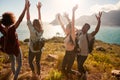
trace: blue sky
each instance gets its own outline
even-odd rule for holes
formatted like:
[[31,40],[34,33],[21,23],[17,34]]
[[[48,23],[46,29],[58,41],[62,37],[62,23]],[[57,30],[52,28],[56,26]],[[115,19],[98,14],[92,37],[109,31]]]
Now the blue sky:
[[[78,10],[76,12],[76,18],[77,18],[83,15],[90,15],[99,11],[104,11],[108,12],[107,11],[120,9],[120,0],[30,0],[31,5],[30,10],[31,16],[31,20],[34,20],[32,19],[37,18],[37,12],[36,5],[38,1],[41,1],[42,5],[41,13],[42,15],[42,19],[44,22],[48,22],[52,21],[55,17],[56,14],[59,13],[63,14],[65,12],[69,13],[71,18],[71,14],[72,8],[75,4],[78,4],[79,6]],[[8,11],[13,12],[14,12],[15,15],[18,19],[18,17],[21,13],[24,7],[24,4],[25,0],[0,0],[0,15],[3,15],[1,14]],[[23,19],[26,20],[26,17]]]

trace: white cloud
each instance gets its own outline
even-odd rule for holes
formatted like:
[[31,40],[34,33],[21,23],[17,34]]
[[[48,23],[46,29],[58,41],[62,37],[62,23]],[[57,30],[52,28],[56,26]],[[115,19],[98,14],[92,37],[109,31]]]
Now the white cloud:
[[76,4],[78,4],[79,0],[51,0],[52,2],[51,3],[53,4],[51,4],[55,11],[56,12],[60,12],[71,11],[72,7]]
[[120,0],[119,2],[115,4],[111,4],[99,5],[97,4],[91,7],[90,10],[91,13],[96,13],[100,11],[103,11],[108,12],[112,10],[116,10],[120,9]]
[[119,10],[120,8],[120,0],[116,5],[118,8]]

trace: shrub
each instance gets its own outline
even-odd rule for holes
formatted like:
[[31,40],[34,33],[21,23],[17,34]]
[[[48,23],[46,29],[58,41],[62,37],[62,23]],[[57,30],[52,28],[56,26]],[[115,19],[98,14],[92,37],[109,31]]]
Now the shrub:
[[55,69],[52,69],[49,73],[47,78],[44,80],[61,80],[62,78],[63,77],[61,72]]

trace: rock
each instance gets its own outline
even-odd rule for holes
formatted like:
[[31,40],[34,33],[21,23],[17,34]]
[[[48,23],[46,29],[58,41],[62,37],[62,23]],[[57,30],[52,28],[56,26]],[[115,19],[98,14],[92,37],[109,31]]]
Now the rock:
[[106,51],[103,47],[99,46],[96,46],[96,50],[99,51],[105,52]]
[[113,48],[109,47],[106,49],[113,50],[111,49]]
[[58,59],[58,56],[57,55],[49,54],[48,55],[46,59],[48,61],[54,61]]
[[120,77],[120,70],[112,70],[111,73],[113,76]]
[[33,80],[32,77],[32,73],[30,72],[26,72],[22,74],[19,74],[18,80]]
[[25,39],[24,42],[29,42],[29,39]]
[[12,73],[13,72],[9,69],[6,69],[2,70],[2,71],[0,75],[2,76],[0,76],[0,80],[11,80],[13,79],[9,79]]

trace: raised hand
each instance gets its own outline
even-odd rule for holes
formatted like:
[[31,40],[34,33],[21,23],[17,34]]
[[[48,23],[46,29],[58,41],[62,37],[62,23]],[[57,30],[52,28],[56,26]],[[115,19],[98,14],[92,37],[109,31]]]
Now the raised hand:
[[64,17],[69,17],[68,13],[65,12],[64,15]]
[[28,0],[25,0],[25,8],[27,8],[28,4]]
[[61,14],[59,12],[57,15],[58,20],[60,20]]
[[98,32],[100,28],[101,22],[102,11],[101,13],[100,11],[98,15],[95,15],[98,22],[96,28],[94,29],[96,30],[91,33],[93,37],[94,36],[98,33]]
[[102,12],[98,12],[100,13],[97,15],[95,15],[97,20],[100,21],[101,20]]
[[64,17],[66,17],[67,21],[70,22],[69,15],[66,13],[64,13]]
[[78,5],[77,5],[73,7],[73,12],[77,10],[76,9],[78,8]]
[[30,4],[29,0],[27,0],[27,8],[31,7],[30,6]]
[[40,9],[42,5],[41,2],[37,2],[39,3],[36,5],[38,9]]

